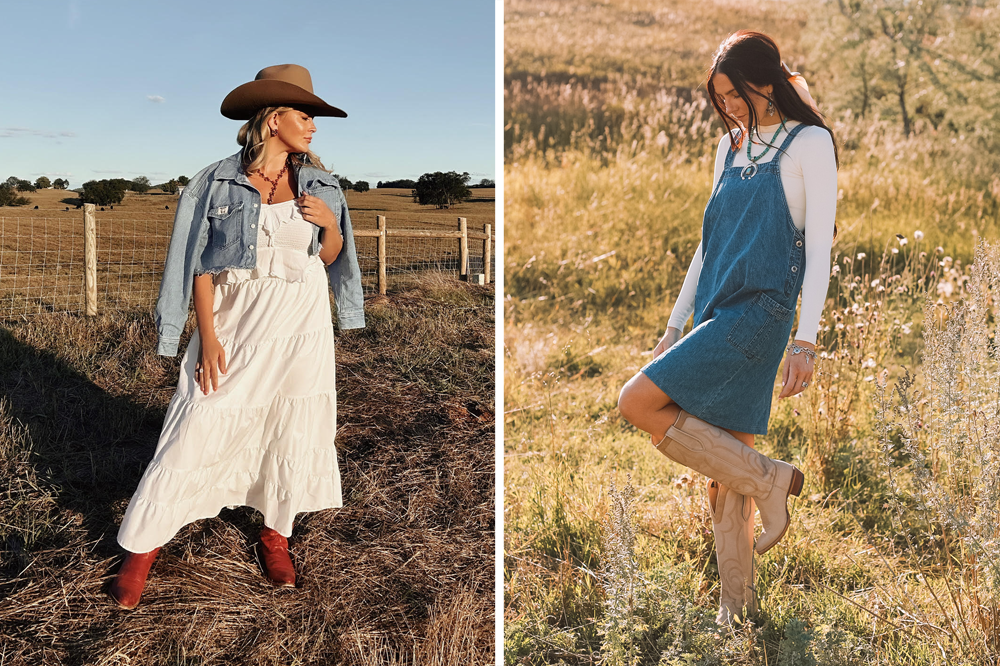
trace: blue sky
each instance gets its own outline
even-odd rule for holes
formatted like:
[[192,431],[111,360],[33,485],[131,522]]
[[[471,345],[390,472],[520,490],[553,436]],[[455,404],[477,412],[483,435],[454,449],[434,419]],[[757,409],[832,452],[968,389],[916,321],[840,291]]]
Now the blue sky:
[[319,117],[312,147],[328,168],[355,181],[415,178],[430,171],[469,171],[474,182],[495,176],[495,3],[484,1],[329,0],[216,2],[211,0],[156,3],[107,0],[0,0],[5,31],[0,44],[0,92],[0,182],[12,175],[33,180],[42,175],[67,178],[72,189],[91,179],[146,176],[155,184],[180,175],[191,176],[206,165],[237,152],[236,135],[242,122],[225,119],[218,110],[225,94],[271,64],[297,63],[309,69],[316,95],[349,113],[347,119]]

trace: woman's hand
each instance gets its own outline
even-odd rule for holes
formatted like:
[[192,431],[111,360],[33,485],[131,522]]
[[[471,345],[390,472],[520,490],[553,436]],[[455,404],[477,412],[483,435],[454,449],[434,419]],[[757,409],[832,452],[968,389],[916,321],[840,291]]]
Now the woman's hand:
[[339,234],[336,216],[323,200],[317,197],[304,192],[297,200],[303,219],[324,229],[335,228]]
[[[782,390],[778,397],[780,399],[796,395],[804,390],[812,378],[815,367],[815,360],[803,352],[793,355],[790,350],[786,354],[782,378]],[[795,341],[795,345],[814,351],[816,345],[803,341]]]
[[654,360],[656,358],[669,349],[682,337],[680,330],[674,327],[668,327],[653,351]]
[[321,246],[319,254],[322,261],[327,265],[333,262],[339,254],[343,246],[343,242],[336,216],[322,199],[304,192],[297,200],[303,219],[322,228],[321,229],[319,239]]
[[215,336],[203,336],[201,340],[201,353],[200,358],[195,367],[195,379],[206,396],[209,392],[209,386],[214,390],[218,390],[219,373],[226,374],[226,361],[224,348]]

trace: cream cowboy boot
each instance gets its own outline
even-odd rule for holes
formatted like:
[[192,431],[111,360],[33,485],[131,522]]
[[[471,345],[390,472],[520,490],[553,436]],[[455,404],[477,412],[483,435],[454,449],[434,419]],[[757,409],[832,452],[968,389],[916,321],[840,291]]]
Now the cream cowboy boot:
[[753,500],[709,479],[707,488],[710,514],[712,519],[720,581],[720,609],[716,619],[717,624],[730,627],[737,618],[743,618],[744,609],[749,613],[756,613],[757,607],[754,588],[753,549]]
[[763,530],[756,544],[756,552],[761,555],[774,546],[786,533],[790,520],[787,508],[788,494],[799,495],[804,479],[802,473],[791,464],[769,458],[741,442],[724,430],[711,425],[682,410],[675,423],[667,432],[656,448],[667,457],[716,480],[736,492],[753,498],[760,512]]

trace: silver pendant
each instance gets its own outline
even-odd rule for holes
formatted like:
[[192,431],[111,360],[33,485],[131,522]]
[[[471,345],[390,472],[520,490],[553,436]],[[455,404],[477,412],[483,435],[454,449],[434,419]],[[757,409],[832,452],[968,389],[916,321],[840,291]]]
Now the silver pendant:
[[756,163],[752,163],[743,168],[741,172],[741,180],[745,180],[752,179],[756,174],[758,170]]

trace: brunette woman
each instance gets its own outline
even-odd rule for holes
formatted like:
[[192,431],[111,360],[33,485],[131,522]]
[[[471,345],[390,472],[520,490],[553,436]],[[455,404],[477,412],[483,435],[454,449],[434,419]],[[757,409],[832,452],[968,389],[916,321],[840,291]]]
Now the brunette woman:
[[[709,477],[708,490],[722,590],[717,621],[723,625],[755,608],[753,554],[767,552],[784,536],[789,524],[787,497],[800,494],[804,479],[799,469],[753,450],[754,435],[766,435],[776,372],[785,357],[779,399],[797,395],[809,386],[815,367],[815,340],[828,286],[837,194],[837,154],[833,135],[816,109],[803,80],[788,71],[773,40],[758,32],[740,31],[727,38],[715,53],[707,84],[710,99],[728,131],[718,145],[712,194],[704,214],[702,236],[664,334],[654,350],[654,359],[623,386],[618,403],[623,417],[651,435],[656,448],[667,457]],[[788,344],[800,291],[803,301],[793,341]],[[762,532],[754,545],[754,504],[761,514]],[[693,329],[682,338],[681,332],[693,311]]]

